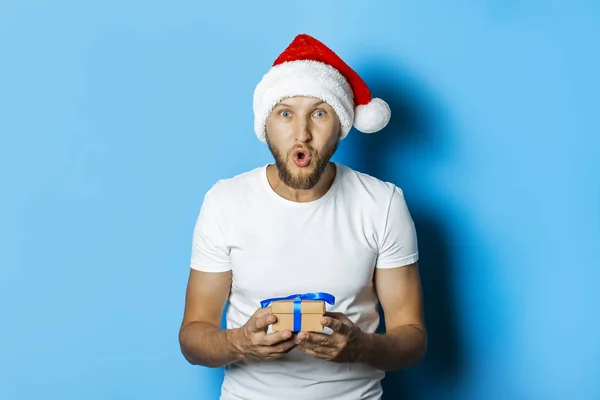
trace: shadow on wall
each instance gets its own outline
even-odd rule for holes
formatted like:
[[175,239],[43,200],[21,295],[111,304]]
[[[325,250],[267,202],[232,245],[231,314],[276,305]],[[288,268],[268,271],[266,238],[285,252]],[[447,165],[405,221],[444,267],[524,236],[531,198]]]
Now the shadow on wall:
[[[452,387],[461,380],[461,375],[465,368],[455,304],[452,274],[454,269],[450,252],[452,239],[449,231],[426,203],[426,193],[441,197],[427,174],[433,172],[432,165],[426,158],[432,155],[439,156],[447,147],[439,143],[445,140],[447,125],[440,123],[440,108],[428,98],[424,98],[424,90],[399,69],[385,69],[394,63],[381,63],[379,57],[371,57],[379,62],[360,69],[362,75],[376,97],[384,99],[391,106],[392,118],[385,129],[370,136],[357,131],[348,136],[348,154],[352,154],[350,163],[353,168],[383,180],[391,182],[402,188],[417,230],[420,255],[419,261],[424,297],[425,320],[429,338],[427,355],[420,365],[412,368],[388,373],[382,383],[384,390],[383,400],[420,399],[437,386],[437,390]],[[382,332],[386,329],[381,309],[382,323],[378,331]]]

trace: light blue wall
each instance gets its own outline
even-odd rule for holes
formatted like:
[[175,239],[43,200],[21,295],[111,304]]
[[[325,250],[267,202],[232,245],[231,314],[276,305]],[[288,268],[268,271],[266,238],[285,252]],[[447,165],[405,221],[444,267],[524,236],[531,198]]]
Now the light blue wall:
[[177,333],[182,313],[193,225],[205,191],[219,178],[232,176],[270,161],[269,151],[252,133],[252,92],[257,81],[297,33],[306,32],[326,42],[365,78],[375,94],[392,104],[393,118],[387,129],[370,137],[353,130],[334,159],[403,187],[418,229],[430,346],[427,359],[415,369],[390,375],[385,384],[389,399],[600,399],[600,312],[600,122],[600,3],[593,1],[486,1],[292,2],[108,1],[86,2],[66,1],[3,1],[0,6],[0,390],[1,399],[217,399],[222,372],[188,365],[179,351]]

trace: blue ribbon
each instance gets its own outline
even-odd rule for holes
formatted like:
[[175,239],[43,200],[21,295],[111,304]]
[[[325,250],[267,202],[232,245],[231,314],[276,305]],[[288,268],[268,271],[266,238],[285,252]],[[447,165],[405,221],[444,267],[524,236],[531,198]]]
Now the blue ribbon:
[[302,300],[321,300],[333,305],[335,304],[335,297],[329,293],[319,292],[310,292],[312,293],[298,294],[294,294],[289,296],[283,297],[272,298],[266,299],[260,302],[262,308],[267,307],[270,303],[274,301],[285,300],[294,300],[294,318],[293,322],[294,328],[294,332],[298,332],[301,331],[301,304]]

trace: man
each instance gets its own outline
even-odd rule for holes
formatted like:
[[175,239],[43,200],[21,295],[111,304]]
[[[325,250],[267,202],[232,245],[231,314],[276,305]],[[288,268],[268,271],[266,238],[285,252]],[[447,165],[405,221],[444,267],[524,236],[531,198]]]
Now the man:
[[[386,371],[417,365],[425,354],[427,339],[423,318],[422,293],[417,263],[418,253],[415,228],[400,188],[330,160],[352,126],[365,133],[375,132],[387,126],[391,111],[384,100],[373,98],[363,80],[324,44],[308,35],[298,35],[256,87],[254,95],[255,133],[268,146],[276,162],[218,182],[206,193],[194,230],[190,272],[183,320],[179,337],[183,355],[192,364],[225,368],[221,400],[318,399],[339,400],[380,399],[382,395],[381,381]],[[277,320],[270,307],[261,308],[260,302],[265,299],[309,292],[326,292],[335,296],[335,303],[322,319],[323,332],[272,331],[272,324]],[[386,334],[375,333],[379,324],[378,301],[384,311]],[[227,300],[226,329],[220,329],[220,322]]]

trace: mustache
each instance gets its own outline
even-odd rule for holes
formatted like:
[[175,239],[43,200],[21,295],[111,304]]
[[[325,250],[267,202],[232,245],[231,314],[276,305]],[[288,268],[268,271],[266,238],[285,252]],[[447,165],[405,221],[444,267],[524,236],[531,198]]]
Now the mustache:
[[288,154],[290,154],[297,150],[303,150],[311,153],[312,154],[318,154],[318,151],[317,151],[313,148],[309,146],[296,145],[289,150]]

